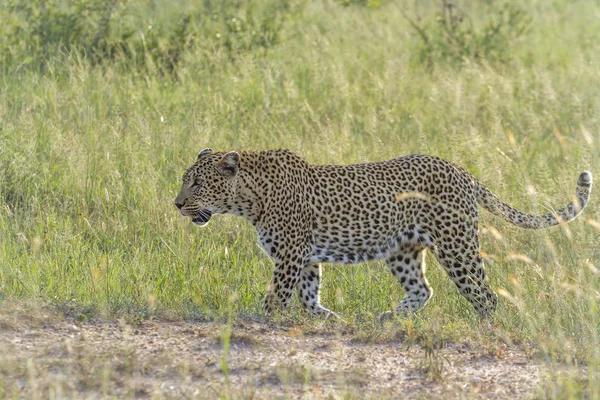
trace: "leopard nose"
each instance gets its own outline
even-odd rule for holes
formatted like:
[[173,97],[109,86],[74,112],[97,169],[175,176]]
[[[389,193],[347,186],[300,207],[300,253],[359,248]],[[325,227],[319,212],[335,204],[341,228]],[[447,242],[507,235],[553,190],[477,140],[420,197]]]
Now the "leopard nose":
[[184,203],[182,202],[175,201],[175,203],[173,204],[175,204],[177,208],[181,210],[181,209],[184,205]]

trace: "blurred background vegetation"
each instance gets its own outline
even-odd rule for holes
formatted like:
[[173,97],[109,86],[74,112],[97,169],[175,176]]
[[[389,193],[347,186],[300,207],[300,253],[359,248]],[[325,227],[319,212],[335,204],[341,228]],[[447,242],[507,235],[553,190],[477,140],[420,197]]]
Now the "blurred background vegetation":
[[[75,53],[93,65],[117,65],[123,70],[147,74],[158,73],[176,76],[179,68],[185,68],[185,57],[193,56],[196,62],[214,60],[214,52],[223,53],[232,63],[249,53],[258,58],[265,57],[269,50],[297,39],[299,24],[306,15],[306,8],[315,7],[310,2],[283,0],[264,2],[251,2],[236,0],[194,2],[133,2],[121,0],[102,0],[80,1],[61,0],[39,1],[6,1],[3,14],[2,43],[3,67],[9,70],[18,67],[44,72],[48,59]],[[395,7],[422,41],[416,46],[415,61],[431,66],[435,63],[448,63],[458,66],[468,60],[482,60],[500,62],[510,62],[512,45],[526,33],[531,21],[526,12],[517,2],[476,2],[467,8],[446,1],[413,2],[398,3]],[[341,0],[328,5],[328,12],[339,12],[335,8],[342,6],[371,10],[389,7],[392,2],[355,0]],[[322,15],[325,19],[320,27],[325,33],[327,15]]]

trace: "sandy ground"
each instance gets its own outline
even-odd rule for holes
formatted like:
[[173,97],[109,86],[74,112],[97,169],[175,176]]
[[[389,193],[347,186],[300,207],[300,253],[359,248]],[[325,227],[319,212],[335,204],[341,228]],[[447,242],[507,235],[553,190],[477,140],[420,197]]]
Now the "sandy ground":
[[227,326],[222,324],[190,322],[146,321],[133,325],[123,322],[86,322],[79,324],[74,319],[54,317],[31,317],[15,314],[0,318],[0,397],[45,398],[103,398],[107,396],[133,398],[322,398],[460,398],[515,399],[535,397],[543,366],[540,362],[529,359],[523,349],[515,346],[498,345],[490,352],[476,346],[446,344],[431,357],[419,344],[408,345],[401,340],[360,340],[354,335],[327,327],[309,332],[298,326],[286,326],[245,320],[232,323],[228,351],[225,342]]

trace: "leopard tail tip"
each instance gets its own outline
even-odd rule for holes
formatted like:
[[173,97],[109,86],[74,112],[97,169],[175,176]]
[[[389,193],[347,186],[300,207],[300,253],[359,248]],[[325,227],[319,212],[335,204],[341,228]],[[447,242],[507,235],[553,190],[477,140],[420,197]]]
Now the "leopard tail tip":
[[592,186],[592,173],[589,171],[583,171],[579,176],[577,183],[577,186],[584,187],[588,188]]

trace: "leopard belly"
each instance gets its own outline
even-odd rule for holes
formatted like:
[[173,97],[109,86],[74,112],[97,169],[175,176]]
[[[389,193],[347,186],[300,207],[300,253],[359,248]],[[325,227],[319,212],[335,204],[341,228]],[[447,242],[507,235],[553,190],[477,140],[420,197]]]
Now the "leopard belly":
[[347,264],[353,264],[372,260],[385,259],[391,251],[398,247],[400,242],[399,239],[395,237],[391,239],[382,240],[377,243],[373,243],[368,241],[361,241],[361,245],[354,246],[347,244],[348,240],[341,242],[330,242],[317,239],[312,246],[312,251],[308,262],[321,262]]

